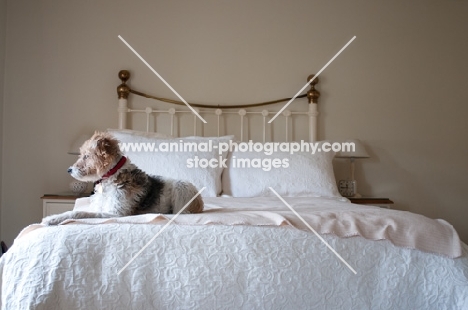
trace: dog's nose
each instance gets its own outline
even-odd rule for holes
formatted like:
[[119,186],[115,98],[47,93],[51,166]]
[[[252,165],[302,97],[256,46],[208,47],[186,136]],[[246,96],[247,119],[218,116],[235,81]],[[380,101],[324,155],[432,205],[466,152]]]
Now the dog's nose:
[[67,172],[70,174],[72,173],[72,168],[70,168],[72,167],[68,168]]

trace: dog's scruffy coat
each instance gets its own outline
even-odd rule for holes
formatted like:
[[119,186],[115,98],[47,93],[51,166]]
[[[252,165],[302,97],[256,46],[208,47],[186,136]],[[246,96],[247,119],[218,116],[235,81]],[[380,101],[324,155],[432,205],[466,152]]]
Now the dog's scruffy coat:
[[[158,176],[151,176],[139,169],[127,159],[123,155],[119,148],[118,141],[109,133],[96,132],[80,149],[80,156],[78,161],[67,170],[75,178],[82,181],[95,182],[95,191],[91,198],[90,207],[94,212],[76,211],[71,211],[60,214],[49,216],[43,219],[42,223],[48,225],[56,225],[67,219],[94,218],[101,218],[136,215],[147,213],[178,213],[197,193],[195,186],[188,182],[174,180]],[[203,200],[199,194],[184,211],[184,213],[198,213],[203,211]]]

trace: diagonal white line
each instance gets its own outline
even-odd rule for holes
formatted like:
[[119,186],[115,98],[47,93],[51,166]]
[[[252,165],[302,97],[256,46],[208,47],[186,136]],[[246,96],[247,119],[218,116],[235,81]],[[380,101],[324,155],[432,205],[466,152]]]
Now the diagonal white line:
[[170,219],[168,223],[166,223],[146,245],[138,252],[132,258],[117,274],[118,275],[126,269],[143,251],[161,234],[178,216],[189,206],[191,202],[203,192],[206,188],[207,187],[203,187],[183,208],[175,215]]
[[339,255],[322,237],[304,220],[285,200],[271,187],[268,188],[288,207],[305,225],[326,245],[343,263],[355,274],[357,274],[357,272]]
[[125,41],[119,34],[118,37],[138,58],[139,58],[167,87],[192,111],[198,118],[206,124],[207,123],[180,95],[170,86],[168,82],[166,82],[160,74],[154,70],[150,64],[146,62],[140,54],[134,50],[132,46]]
[[355,35],[335,56],[326,64],[325,65],[314,77],[303,86],[289,102],[285,104],[285,105],[281,110],[277,112],[273,118],[267,123],[269,123],[273,122],[279,114],[283,112],[289,105],[292,101],[296,99],[296,97],[300,95],[305,88],[309,86],[311,82],[319,76],[321,72],[325,70],[331,62],[333,62],[336,57],[340,55],[343,50],[357,37]]

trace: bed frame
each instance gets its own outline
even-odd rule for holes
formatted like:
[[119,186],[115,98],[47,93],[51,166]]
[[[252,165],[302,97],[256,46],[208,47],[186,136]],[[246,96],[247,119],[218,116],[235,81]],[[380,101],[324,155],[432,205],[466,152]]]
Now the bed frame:
[[[146,132],[150,131],[150,116],[153,114],[168,114],[170,117],[170,135],[174,137],[174,118],[176,114],[185,113],[193,113],[193,135],[197,136],[197,123],[200,122],[195,114],[188,109],[180,109],[170,108],[165,110],[148,107],[144,109],[134,109],[129,106],[128,97],[132,94],[159,101],[186,107],[184,103],[180,101],[149,95],[131,88],[127,83],[130,78],[130,72],[127,70],[121,70],[118,75],[122,83],[117,87],[118,99],[119,97],[118,113],[119,117],[118,124],[119,129],[127,129],[128,124],[127,119],[128,114],[135,113],[146,113]],[[263,142],[266,142],[267,122],[268,115],[275,115],[278,111],[260,110],[258,108],[283,102],[287,102],[292,98],[284,98],[265,102],[245,104],[214,106],[210,105],[195,103],[188,103],[200,114],[213,114],[217,116],[217,133],[220,137],[220,119],[223,114],[237,114],[240,118],[240,141],[244,141],[245,134],[244,129],[244,124],[249,115],[259,114],[263,116]],[[320,92],[315,89],[315,85],[319,82],[318,76],[310,84],[310,90],[305,94],[300,95],[295,99],[307,98],[309,105],[308,111],[299,111],[297,112],[286,109],[281,113],[285,120],[285,131],[286,143],[289,139],[289,123],[293,121],[292,115],[304,115],[308,116],[308,129],[310,142],[317,142],[317,130],[318,100],[320,96]],[[308,76],[307,81],[309,82],[315,75],[313,74]]]

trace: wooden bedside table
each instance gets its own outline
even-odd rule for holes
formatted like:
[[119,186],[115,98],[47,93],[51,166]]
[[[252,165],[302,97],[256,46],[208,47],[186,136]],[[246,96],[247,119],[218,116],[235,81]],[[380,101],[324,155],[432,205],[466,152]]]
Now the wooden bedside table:
[[387,198],[382,198],[364,197],[358,198],[350,197],[348,198],[352,203],[356,204],[371,205],[390,209],[394,202]]
[[78,196],[70,194],[65,194],[49,195],[47,194],[41,197],[43,203],[43,218],[50,215],[62,213],[68,211],[72,211],[74,207],[75,201],[77,198],[88,197],[87,195]]

